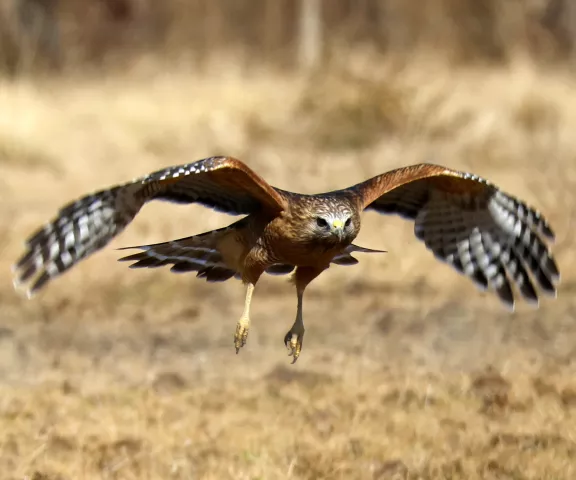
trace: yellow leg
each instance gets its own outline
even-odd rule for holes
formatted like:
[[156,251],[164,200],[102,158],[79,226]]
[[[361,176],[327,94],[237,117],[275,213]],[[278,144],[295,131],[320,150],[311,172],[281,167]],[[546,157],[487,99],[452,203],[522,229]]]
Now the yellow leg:
[[328,267],[298,267],[293,278],[297,292],[297,310],[296,319],[290,330],[284,338],[284,342],[289,351],[289,356],[293,357],[292,365],[296,362],[300,355],[302,348],[305,329],[303,321],[303,295],[307,285]]
[[285,337],[284,341],[286,346],[289,350],[289,356],[293,357],[292,365],[296,362],[302,350],[303,340],[305,330],[303,322],[303,315],[302,311],[303,295],[304,290],[298,289],[297,293],[298,299],[296,319],[293,325]]
[[250,283],[249,282],[246,295],[244,310],[240,319],[238,320],[234,340],[236,351],[237,354],[242,346],[243,347],[246,343],[248,332],[250,325],[250,319],[249,317],[251,300],[254,289],[254,284]]

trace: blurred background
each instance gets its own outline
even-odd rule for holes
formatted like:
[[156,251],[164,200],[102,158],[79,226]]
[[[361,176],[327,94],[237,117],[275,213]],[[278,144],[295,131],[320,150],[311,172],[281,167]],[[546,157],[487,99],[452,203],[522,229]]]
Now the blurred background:
[[[0,0],[0,194],[0,433],[0,477],[10,479],[385,479],[573,479],[576,474],[576,385],[573,374],[576,356],[576,254],[574,237],[576,174],[576,2],[566,0]],[[263,277],[255,292],[248,345],[236,356],[232,339],[246,291],[237,281],[210,285],[189,275],[174,275],[167,270],[133,271],[116,262],[119,247],[167,241],[227,225],[235,219],[199,207],[149,204],[112,245],[80,264],[30,301],[13,288],[10,269],[29,234],[54,216],[60,206],[84,194],[166,167],[214,155],[236,155],[280,189],[309,193],[344,187],[393,168],[428,161],[479,174],[538,208],[557,232],[553,248],[562,276],[557,299],[542,297],[538,310],[519,301],[511,314],[491,292],[478,292],[472,283],[435,259],[413,235],[413,226],[398,218],[366,213],[358,244],[389,253],[362,257],[356,267],[332,267],[311,285],[304,300],[306,339],[298,364],[290,366],[282,341],[295,316],[296,294],[283,277]]]
[[413,55],[420,52],[439,54],[457,63],[507,63],[519,55],[544,63],[571,61],[575,56],[576,8],[569,0],[430,0],[424,3],[416,0],[336,0],[328,2],[321,0],[170,0],[160,2],[149,0],[3,0],[2,5],[2,65],[7,72],[15,73],[41,66],[58,70],[131,63],[143,55],[153,55],[172,59],[181,57],[198,67],[222,54],[233,55],[236,61],[245,65],[262,62],[270,66],[290,68],[326,65],[352,49],[367,49],[379,55]]

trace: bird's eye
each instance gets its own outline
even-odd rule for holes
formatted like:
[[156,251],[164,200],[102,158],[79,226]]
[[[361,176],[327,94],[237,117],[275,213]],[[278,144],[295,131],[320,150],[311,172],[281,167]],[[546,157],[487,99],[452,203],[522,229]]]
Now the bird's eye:
[[324,228],[328,227],[328,223],[325,219],[321,217],[317,217],[316,220],[317,225],[320,227]]
[[349,227],[351,225],[352,219],[350,218],[348,218],[345,223],[345,227]]

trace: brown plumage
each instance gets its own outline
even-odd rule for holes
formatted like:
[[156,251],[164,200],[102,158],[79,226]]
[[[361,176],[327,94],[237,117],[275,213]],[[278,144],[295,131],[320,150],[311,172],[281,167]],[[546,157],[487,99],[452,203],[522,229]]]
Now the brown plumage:
[[133,262],[131,268],[170,266],[173,272],[197,272],[197,276],[208,281],[223,281],[235,276],[248,285],[244,311],[237,325],[234,341],[237,352],[245,344],[249,326],[249,310],[254,287],[263,273],[281,275],[293,272],[298,301],[296,321],[285,337],[285,342],[295,362],[301,352],[304,330],[302,315],[303,292],[309,283],[332,264],[351,265],[356,263],[353,252],[378,252],[352,244],[360,229],[360,213],[368,208],[384,214],[397,214],[413,221],[416,236],[441,260],[449,263],[459,272],[469,277],[481,288],[494,290],[503,302],[514,308],[514,288],[528,301],[538,303],[538,290],[555,295],[560,272],[545,242],[555,239],[551,228],[538,212],[480,177],[431,164],[421,164],[393,170],[346,189],[315,195],[301,195],[272,187],[239,160],[228,157],[212,157],[189,164],[164,169],[134,181],[86,196],[63,207],[56,218],[33,234],[26,242],[26,251],[14,267],[17,285],[29,282],[29,296],[87,256],[103,247],[126,227],[146,202],[157,199],[180,203],[198,203],[225,213],[246,216],[228,227],[194,236],[159,244],[136,247],[142,251],[120,259]]

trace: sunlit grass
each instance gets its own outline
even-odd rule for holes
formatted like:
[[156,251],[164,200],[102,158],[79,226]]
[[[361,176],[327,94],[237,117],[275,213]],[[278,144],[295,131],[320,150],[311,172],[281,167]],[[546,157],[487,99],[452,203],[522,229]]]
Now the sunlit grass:
[[73,269],[30,303],[14,293],[9,274],[0,277],[1,324],[0,333],[0,468],[7,478],[61,479],[384,478],[491,478],[574,479],[574,365],[576,252],[573,235],[576,137],[576,85],[569,75],[522,66],[505,69],[449,69],[422,62],[396,70],[390,64],[359,64],[310,77],[261,71],[249,76],[231,67],[201,76],[187,69],[152,70],[0,84],[0,220],[0,268],[7,273],[27,234],[54,215],[58,207],[79,195],[136,177],[155,169],[216,154],[238,155],[275,186],[306,193],[341,188],[400,165],[428,161],[474,172],[530,202],[548,218],[557,233],[556,253],[562,276],[558,300],[544,298],[539,311],[522,304],[510,316],[492,295],[479,293],[471,283],[435,260],[413,236],[412,226],[399,219],[366,214],[358,244],[389,251],[381,256],[361,256],[359,266],[332,268],[310,286],[305,303],[307,336],[301,359],[291,367],[281,342],[295,315],[294,287],[281,278],[265,278],[256,290],[253,305],[253,324],[247,347],[236,357],[232,345],[233,328],[242,307],[243,288],[236,281],[216,286],[163,270],[133,271],[114,261],[121,255],[112,248],[177,238],[223,226],[234,219],[196,206],[148,205],[124,234],[107,249]]

